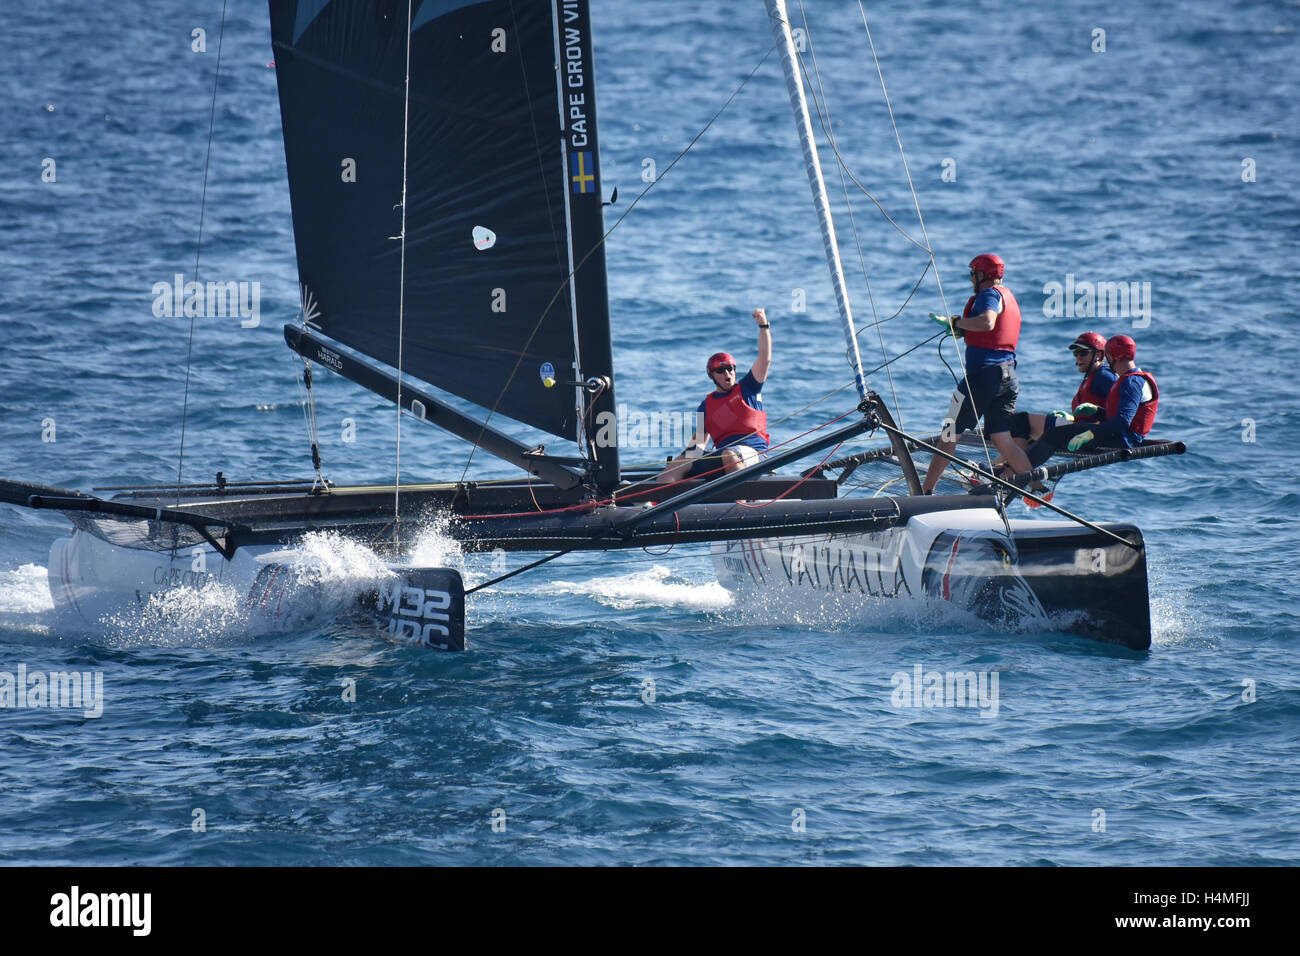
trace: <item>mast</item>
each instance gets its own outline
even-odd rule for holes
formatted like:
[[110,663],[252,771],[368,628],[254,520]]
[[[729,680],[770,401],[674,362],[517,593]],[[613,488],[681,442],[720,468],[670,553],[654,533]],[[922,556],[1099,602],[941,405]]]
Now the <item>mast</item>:
[[[799,69],[796,48],[791,34],[785,0],[764,0],[786,81],[813,199],[822,235],[829,270],[845,337],[848,355],[859,396],[863,400],[873,398],[887,418],[888,413],[879,399],[868,393],[831,212]],[[891,432],[891,444],[903,467],[911,493],[919,495],[921,488],[905,444]]]
[[823,176],[798,65],[797,54],[790,28],[784,0],[765,0],[788,90],[825,249],[829,269],[845,336],[848,354],[859,396],[865,400],[867,391],[842,265]]

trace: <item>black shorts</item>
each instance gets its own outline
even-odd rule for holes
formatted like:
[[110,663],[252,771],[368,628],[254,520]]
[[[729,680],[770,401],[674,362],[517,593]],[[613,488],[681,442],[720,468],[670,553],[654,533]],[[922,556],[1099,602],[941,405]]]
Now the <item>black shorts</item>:
[[690,479],[701,477],[714,478],[721,476],[724,472],[724,462],[720,454],[711,454],[697,458],[683,476],[683,478]]
[[[1031,425],[1028,412],[1016,412],[1011,417],[1010,432],[1013,438],[1031,440]],[[1044,415],[1044,430],[1041,438],[1045,438],[1049,432],[1064,420],[1052,415]]]
[[[968,379],[963,379],[954,393],[945,420],[954,422],[957,435],[973,428],[982,415],[986,434],[991,435],[1011,430],[1018,390],[1018,382],[1015,370],[1015,363],[1012,361],[989,366],[968,372]],[[974,394],[973,399],[967,388],[967,380]]]
[[1031,429],[1029,419],[1029,414],[1025,412],[1017,412],[1011,417],[1010,432],[1013,438],[1030,439]]

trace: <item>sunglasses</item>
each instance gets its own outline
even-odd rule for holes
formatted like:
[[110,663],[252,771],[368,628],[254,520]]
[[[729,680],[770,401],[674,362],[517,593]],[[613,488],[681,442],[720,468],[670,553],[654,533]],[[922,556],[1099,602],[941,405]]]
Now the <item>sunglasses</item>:
[[732,365],[723,365],[715,367],[714,372],[733,372],[736,370],[736,366]]

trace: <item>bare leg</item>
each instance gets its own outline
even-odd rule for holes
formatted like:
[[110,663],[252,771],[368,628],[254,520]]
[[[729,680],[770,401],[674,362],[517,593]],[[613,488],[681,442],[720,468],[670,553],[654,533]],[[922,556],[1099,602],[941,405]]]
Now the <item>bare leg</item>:
[[746,445],[737,445],[726,449],[721,453],[726,473],[731,473],[739,470],[758,460],[759,455],[756,449]]
[[[1035,413],[1028,413],[1028,417],[1030,433],[1030,439],[1035,441],[1041,438],[1045,428],[1046,415]],[[1020,447],[1026,447],[1023,443]],[[1017,439],[1018,442],[1022,440]]]
[[[941,475],[949,463],[947,460],[936,454],[931,460],[923,484],[923,492],[928,493],[933,492]],[[948,442],[941,440],[934,446],[950,455],[956,447],[956,442]]]
[[[1025,451],[1018,446],[1011,438],[1009,432],[1002,432],[990,436],[1007,461],[1007,468],[1014,474],[1022,474],[1031,471],[1033,467]],[[1031,481],[1028,486],[1029,490],[1039,493],[1046,491],[1046,487],[1039,481]]]
[[655,477],[655,481],[663,483],[673,482],[682,479],[694,461],[695,457],[688,457],[684,454],[674,459]]
[[1024,450],[1014,442],[1009,432],[999,432],[989,436],[1007,463],[1008,467],[1018,474],[1030,471],[1031,467],[1029,460]]

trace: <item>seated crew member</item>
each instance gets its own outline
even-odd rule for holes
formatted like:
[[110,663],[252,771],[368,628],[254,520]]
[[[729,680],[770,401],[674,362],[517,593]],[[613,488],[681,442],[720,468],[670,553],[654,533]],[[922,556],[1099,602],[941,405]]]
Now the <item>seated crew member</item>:
[[1032,467],[1038,467],[1063,446],[1074,452],[1092,443],[1095,447],[1133,447],[1142,443],[1155,421],[1159,399],[1158,386],[1153,376],[1136,365],[1136,343],[1128,335],[1116,335],[1106,342],[1104,352],[1107,361],[1118,380],[1108,393],[1103,408],[1089,402],[1079,406],[1077,412],[1087,415],[1103,414],[1100,423],[1085,421],[1059,426],[1048,431],[1041,440],[1029,446],[1027,453]]
[[[1005,269],[1005,263],[996,255],[982,253],[970,262],[970,275],[973,291],[961,316],[946,317],[934,316],[937,321],[964,337],[967,346],[965,360],[966,375],[953,395],[945,421],[954,423],[956,436],[973,427],[983,416],[986,433],[1001,454],[1017,472],[1029,471],[1025,451],[1015,444],[1010,432],[1018,389],[1015,354],[1020,329],[1021,313],[1015,297],[1001,282]],[[932,493],[949,461],[937,454],[931,461],[923,483],[923,493]],[[955,440],[937,442],[938,449],[951,454],[957,444]]]
[[[685,451],[671,462],[658,478],[661,482],[701,476],[710,471],[709,478],[736,471],[757,460],[770,446],[761,391],[770,367],[772,347],[770,328],[764,309],[758,308],[751,314],[758,326],[758,358],[744,377],[736,381],[736,361],[729,353],[719,352],[710,357],[705,368],[715,388],[699,405],[696,416],[697,426]],[[715,454],[702,457],[706,441],[712,438]]]
[[1062,423],[1081,422],[1101,422],[1100,413],[1081,416],[1076,410],[1083,404],[1102,405],[1117,378],[1104,363],[1105,338],[1096,332],[1086,332],[1079,335],[1068,347],[1072,352],[1078,370],[1084,377],[1071,402],[1069,411],[1054,411],[1050,416],[1036,413],[1018,412],[1012,417],[1011,434],[1022,447],[1041,438],[1045,432]]

